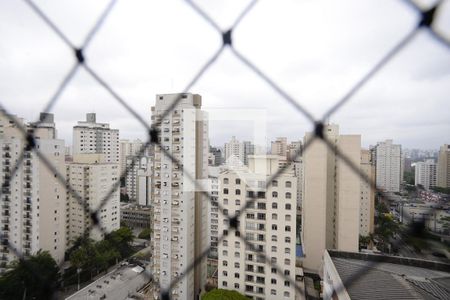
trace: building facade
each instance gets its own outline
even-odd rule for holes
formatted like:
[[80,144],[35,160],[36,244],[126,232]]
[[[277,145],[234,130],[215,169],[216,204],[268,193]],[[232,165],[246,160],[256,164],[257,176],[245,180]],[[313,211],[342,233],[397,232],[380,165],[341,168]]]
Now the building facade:
[[377,143],[374,149],[376,168],[376,184],[377,188],[385,192],[399,192],[402,176],[402,162],[401,145],[397,144],[393,144],[393,140],[386,140],[386,141]]
[[[159,297],[160,293],[165,291],[176,278],[180,280],[171,290],[171,299],[196,299],[203,292],[206,281],[206,259],[199,261],[191,271],[183,277],[179,278],[186,267],[192,264],[208,246],[206,229],[207,215],[207,201],[201,191],[197,191],[196,187],[192,180],[206,180],[208,163],[208,125],[206,115],[201,109],[201,96],[196,94],[165,94],[156,96],[156,103],[152,110],[152,120],[157,127],[161,147],[155,145],[154,154],[154,171],[152,179],[153,189],[152,201],[153,219],[152,247],[153,251],[152,271],[156,285],[155,296]],[[182,166],[177,165],[163,150],[169,152]],[[181,99],[172,109],[175,101]]]
[[374,232],[374,224],[375,202],[375,190],[371,184],[371,183],[375,181],[375,167],[371,159],[370,150],[361,149],[361,158],[360,165],[362,173],[365,174],[369,182],[367,182],[363,179],[360,180],[360,192],[361,196],[360,201],[360,221],[359,234],[362,236],[367,236]]
[[244,155],[245,151],[244,150],[244,144],[237,140],[235,136],[233,136],[229,142],[224,144],[224,159],[226,164],[232,166],[239,166],[244,164],[244,159],[245,161]]
[[[2,242],[0,250],[0,274],[7,264],[19,258],[5,245],[9,245],[26,256],[34,254],[41,249],[49,252],[58,264],[63,262],[66,248],[66,187],[38,156],[34,151],[25,149],[27,143],[22,133],[14,122],[10,122],[9,118],[0,112],[0,122],[1,126],[0,137],[1,176],[2,187],[1,200],[1,230]],[[65,174],[64,149],[64,141],[57,138],[52,114],[41,113],[40,118],[41,123],[27,124],[20,119],[12,116],[24,129],[34,133],[36,147],[60,174]],[[13,176],[13,169],[23,151],[24,158]]]
[[444,145],[440,147],[438,158],[437,171],[437,186],[444,188],[449,188],[450,186],[450,145],[448,144],[444,144]]
[[[219,217],[219,232],[226,236],[219,245],[218,288],[237,290],[251,299],[295,299],[295,287],[285,276],[294,280],[295,274],[296,187],[297,180],[292,173],[285,173],[269,184],[266,190],[266,185],[271,175],[278,171],[278,156],[249,156],[249,168],[238,172],[234,170],[221,173],[219,177],[219,203],[223,206],[225,218],[221,213]],[[237,231],[230,230],[227,216],[231,217],[237,214],[246,207],[246,201],[255,196],[256,200],[240,217]],[[264,257],[257,254],[261,251],[282,269],[282,273],[265,261]],[[247,246],[243,241],[243,237],[251,243],[251,247]]]
[[[67,192],[69,207],[69,244],[85,234],[89,232],[89,237],[95,240],[102,240],[105,234],[120,228],[120,198],[118,189],[111,193],[109,192],[119,179],[119,165],[116,163],[109,163],[103,162],[102,154],[81,154],[73,156],[73,161],[67,164],[67,181],[76,193]],[[97,217],[100,223],[90,230],[93,224],[91,217],[91,211],[97,211]],[[81,202],[78,197],[81,196]]]
[[[314,140],[303,153],[304,175],[304,198],[302,202],[302,241],[304,253],[304,268],[313,272],[319,272],[322,261],[322,256],[325,249],[338,249],[346,251],[359,251],[360,195],[361,183],[359,175],[349,168],[326,144],[319,140]],[[331,142],[355,165],[359,165],[361,157],[361,135],[340,135],[338,125],[326,125],[324,129],[324,135]],[[304,144],[309,143],[309,139],[313,138],[314,133],[305,133]]]
[[79,121],[73,129],[73,155],[82,154],[90,154],[95,153],[105,154],[100,158],[106,163],[114,163],[119,164],[120,159],[119,130],[110,128],[109,124],[96,122],[96,113],[88,113],[86,116],[86,121]]
[[273,155],[277,155],[282,156],[286,158],[287,152],[287,138],[285,137],[278,137],[276,140],[271,142],[271,152],[269,152]]
[[431,188],[436,186],[437,182],[437,166],[434,160],[435,159],[428,159],[423,162],[417,162],[415,166],[415,184],[416,186],[421,185],[424,189],[428,190]]

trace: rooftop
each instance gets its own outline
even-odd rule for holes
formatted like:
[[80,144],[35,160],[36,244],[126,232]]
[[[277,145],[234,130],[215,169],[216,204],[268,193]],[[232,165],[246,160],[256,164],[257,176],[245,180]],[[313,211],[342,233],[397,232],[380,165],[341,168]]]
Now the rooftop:
[[378,255],[333,251],[329,251],[331,259],[349,296],[354,299],[450,299],[450,265],[442,263],[424,260]]

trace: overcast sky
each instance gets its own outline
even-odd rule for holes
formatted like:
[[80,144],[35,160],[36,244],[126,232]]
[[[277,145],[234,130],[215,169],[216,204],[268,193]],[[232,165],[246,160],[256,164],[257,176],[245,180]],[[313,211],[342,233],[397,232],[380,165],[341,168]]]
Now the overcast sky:
[[[399,0],[330,1],[308,0],[263,0],[258,3],[237,28],[233,36],[233,45],[317,118],[341,97],[386,53],[413,29],[418,21],[416,12]],[[181,92],[194,75],[221,45],[221,37],[192,8],[182,1],[120,0],[84,54],[88,62],[146,121],[150,122],[150,107],[154,104],[155,94]],[[423,31],[397,56],[340,110],[331,117],[331,122],[338,123],[343,134],[361,134],[363,147],[388,138],[409,148],[433,149],[450,142],[450,48],[432,39],[429,33]],[[11,112],[29,120],[36,120],[40,110],[55,91],[60,81],[74,63],[73,53],[24,2],[2,0],[0,6],[0,102]],[[287,136],[289,140],[300,139],[312,128],[307,120],[227,50],[190,91],[202,95],[204,108],[208,110],[227,109],[227,115],[234,109],[262,110],[267,116],[267,137]],[[60,137],[71,144],[72,128],[78,120],[84,120],[86,112],[97,112],[97,121],[110,123],[112,127],[120,129],[121,138],[145,138],[145,132],[140,124],[81,68],[53,109]],[[52,0],[36,2],[76,46],[80,44],[108,1]],[[241,139],[252,139],[255,125],[250,121],[210,122],[210,140],[212,145],[221,145],[233,135]],[[228,28],[249,1],[224,1],[196,0],[198,4],[224,29]],[[437,26],[450,37],[450,1],[446,1],[437,21]]]

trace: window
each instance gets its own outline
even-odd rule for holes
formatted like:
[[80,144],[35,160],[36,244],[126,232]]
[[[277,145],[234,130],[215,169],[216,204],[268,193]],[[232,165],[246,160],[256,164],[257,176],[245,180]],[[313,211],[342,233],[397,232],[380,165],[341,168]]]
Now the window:
[[289,297],[290,295],[288,291],[285,291],[284,293],[284,297]]
[[226,260],[223,261],[223,266],[227,266],[228,264]]
[[228,255],[228,251],[227,250],[223,250],[223,256],[227,256]]
[[228,209],[223,209],[223,212],[224,216],[228,216]]
[[276,252],[277,251],[277,247],[276,246],[272,246],[271,248],[271,252]]
[[286,243],[290,243],[291,241],[290,237],[285,237],[285,241]]
[[234,284],[235,289],[239,289],[239,284],[237,283]]
[[227,276],[227,271],[223,271],[223,276]]
[[277,198],[278,196],[278,194],[275,190],[273,193],[272,191],[272,196],[273,198]]
[[290,254],[290,248],[285,248],[285,254]]
[[285,198],[287,199],[291,199],[291,195],[292,196],[290,192],[288,192],[285,194]]
[[277,258],[275,257],[271,257],[271,262],[272,264],[276,264],[277,262]]
[[274,278],[271,279],[271,284],[276,284],[277,282],[278,281]]
[[226,205],[228,205],[228,199],[224,198],[223,200],[223,204]]
[[277,214],[272,214],[272,220],[277,220]]
[[227,282],[225,281],[223,281],[222,284],[225,288],[227,286]]
[[240,266],[239,262],[235,262],[234,266],[235,268],[239,268]]
[[277,225],[275,224],[272,225],[272,230],[277,230]]
[[235,181],[235,182],[238,186],[241,182],[241,181],[238,177]]
[[240,200],[235,200],[235,205],[239,206],[240,204]]
[[271,295],[276,295],[276,290],[275,289],[271,289]]
[[224,194],[228,194],[228,188],[224,188],[223,191]]
[[285,230],[286,232],[290,232],[291,231],[291,227],[289,226],[285,226]]
[[234,256],[237,258],[241,257],[240,256],[240,252],[235,252]]
[[289,281],[285,281],[284,284],[284,286],[289,287],[290,286],[290,282]]
[[223,181],[224,184],[228,184],[229,183],[229,179],[228,178],[224,178]]
[[275,180],[272,181],[272,186],[277,187],[278,186],[278,182]]
[[285,221],[291,221],[291,215],[285,215]]
[[236,278],[239,278],[240,276],[240,274],[238,273],[234,273],[234,277]]
[[292,185],[291,181],[286,181],[285,186],[287,188],[288,188],[292,187]]
[[277,272],[276,268],[271,268],[271,272],[272,274],[276,274]]
[[272,209],[277,209],[277,203],[272,203]]
[[291,204],[286,204],[285,207],[286,210],[291,210]]
[[285,270],[284,273],[285,276],[289,276],[290,275],[290,271],[289,270]]
[[240,248],[240,243],[241,242],[237,241],[235,243],[235,248]]
[[236,189],[235,192],[236,195],[240,195],[241,193],[240,189]]
[[223,246],[228,246],[228,241],[227,240],[223,240]]
[[277,241],[277,236],[276,235],[272,235],[271,240],[275,242]]

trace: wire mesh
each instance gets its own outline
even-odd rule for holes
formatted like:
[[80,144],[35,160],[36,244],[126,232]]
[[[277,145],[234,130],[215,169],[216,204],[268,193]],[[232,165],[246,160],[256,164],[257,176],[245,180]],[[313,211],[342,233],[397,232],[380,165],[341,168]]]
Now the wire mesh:
[[[404,1],[406,9],[414,9],[420,13],[420,19],[417,25],[389,51],[340,99],[326,112],[320,120],[316,120],[303,104],[290,95],[279,85],[233,46],[233,33],[240,23],[252,10],[258,1],[251,1],[237,17],[230,28],[224,30],[198,5],[193,1],[185,0],[190,8],[222,37],[222,45],[204,64],[193,76],[184,89],[183,93],[189,92],[192,86],[200,80],[207,70],[211,68],[226,48],[230,49],[235,58],[252,71],[279,95],[283,99],[292,106],[311,123],[315,135],[303,146],[303,152],[316,140],[321,140],[354,172],[363,180],[376,190],[376,184],[368,178],[366,174],[327,139],[323,132],[325,120],[349,102],[360,89],[375,76],[412,41],[419,31],[425,30],[430,32],[435,41],[450,47],[450,39],[434,28],[434,20],[443,1],[438,1],[433,7],[424,10],[412,1]],[[119,95],[87,62],[84,55],[85,50],[96,36],[109,15],[114,8],[117,1],[113,0],[108,3],[80,46],[75,45],[55,23],[40,8],[37,4],[30,0],[24,0],[32,11],[60,38],[61,42],[68,46],[73,51],[75,62],[64,77],[42,110],[42,112],[50,112],[77,72],[82,68],[143,126],[147,133],[147,140],[132,160],[131,168],[126,168],[124,172],[120,177],[125,177],[143,154],[146,148],[151,145],[160,145],[158,128],[161,124],[161,120],[177,107],[181,100],[182,92],[161,118],[150,126],[127,102],[125,98]],[[20,154],[16,163],[10,173],[9,180],[4,180],[0,196],[6,194],[10,186],[10,182],[24,161],[26,154],[34,152],[50,171],[57,175],[57,179],[67,187],[68,191],[80,205],[86,204],[86,200],[67,182],[65,174],[61,174],[36,146],[33,128],[27,131],[0,103],[0,108],[12,123],[16,125],[26,142],[26,145]],[[203,260],[211,250],[209,246],[191,265],[186,266],[182,274],[171,283],[168,290],[161,290],[161,299],[170,299],[171,291],[177,284],[181,280],[193,270],[196,264]],[[120,188],[120,178],[111,188],[103,199],[98,209],[89,211],[92,222],[88,229],[87,234],[95,227],[100,228],[99,223],[98,212],[109,200],[112,194]],[[265,262],[275,268],[300,292],[300,288],[292,277],[283,275],[282,268],[275,264],[266,256],[264,252],[258,251],[250,241],[241,237],[242,242],[262,256]],[[223,214],[223,207],[219,206],[219,212],[224,218],[228,218],[231,231],[237,230],[237,225],[245,209],[231,217]],[[7,238],[0,233],[2,245],[7,246],[19,259],[23,260],[26,254],[20,252],[9,243]],[[267,186],[289,168],[293,162],[302,155],[299,151],[294,159],[267,180]],[[161,147],[163,154],[168,157],[183,171],[183,166],[170,152]],[[354,279],[363,277],[365,272],[360,272],[345,282],[344,286],[349,287]],[[246,209],[256,201],[256,194],[244,204]],[[197,189],[201,189],[194,177],[185,172],[188,178],[196,185]],[[207,192],[201,192],[211,202],[213,197]],[[225,233],[218,240],[218,244],[226,237]],[[34,124],[40,125],[41,120],[37,120]],[[146,273],[151,278],[152,274]]]

